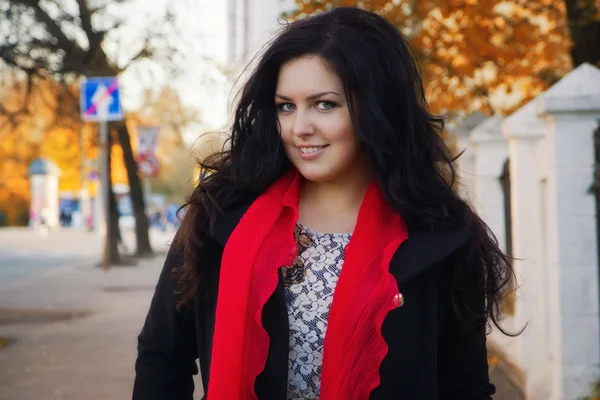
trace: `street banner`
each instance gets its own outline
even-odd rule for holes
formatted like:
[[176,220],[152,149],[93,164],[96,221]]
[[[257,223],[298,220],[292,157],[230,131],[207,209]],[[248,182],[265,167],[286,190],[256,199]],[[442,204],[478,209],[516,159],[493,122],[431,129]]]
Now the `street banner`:
[[159,127],[157,126],[143,126],[138,128],[139,138],[138,146],[137,150],[138,156],[144,155],[147,156],[155,156]]

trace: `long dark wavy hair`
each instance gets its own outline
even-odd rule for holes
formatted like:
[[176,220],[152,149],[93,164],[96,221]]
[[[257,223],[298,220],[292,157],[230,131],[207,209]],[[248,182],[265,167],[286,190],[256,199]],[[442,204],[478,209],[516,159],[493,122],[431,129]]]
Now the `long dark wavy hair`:
[[[318,56],[330,64],[341,78],[349,104],[358,104],[350,112],[356,133],[364,149],[385,198],[404,220],[410,230],[440,230],[461,227],[471,230],[473,237],[458,256],[451,280],[454,307],[460,318],[472,321],[484,318],[498,326],[502,313],[502,303],[512,271],[510,261],[500,249],[494,235],[467,203],[452,190],[455,174],[454,157],[440,135],[444,128],[444,120],[428,111],[420,72],[405,40],[395,27],[379,15],[355,8],[337,8],[290,23],[264,49],[239,95],[230,136],[224,150],[200,162],[202,170],[199,183],[187,201],[181,226],[174,244],[183,250],[184,265],[177,269],[182,294],[180,305],[190,302],[198,291],[207,267],[203,262],[217,218],[223,211],[240,202],[257,196],[292,167],[284,152],[278,129],[275,100],[275,91],[280,68],[286,62],[307,55]],[[485,309],[473,306],[472,298],[485,298]]]

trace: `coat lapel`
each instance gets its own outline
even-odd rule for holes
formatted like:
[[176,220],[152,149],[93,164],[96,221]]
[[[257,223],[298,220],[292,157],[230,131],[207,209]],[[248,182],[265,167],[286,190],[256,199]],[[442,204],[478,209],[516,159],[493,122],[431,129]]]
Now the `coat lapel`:
[[247,201],[226,210],[224,213],[217,217],[215,225],[210,234],[224,247],[233,231],[238,224],[245,213],[251,205],[253,201]]

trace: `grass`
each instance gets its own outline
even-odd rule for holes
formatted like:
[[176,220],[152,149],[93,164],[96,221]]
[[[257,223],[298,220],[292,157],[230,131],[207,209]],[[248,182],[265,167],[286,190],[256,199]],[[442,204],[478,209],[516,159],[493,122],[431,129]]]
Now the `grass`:
[[0,350],[1,350],[5,347],[10,343],[14,341],[14,339],[12,338],[4,337],[0,337]]
[[583,397],[577,400],[600,400],[600,380],[598,381],[596,381],[593,386],[593,391],[591,395],[587,397]]

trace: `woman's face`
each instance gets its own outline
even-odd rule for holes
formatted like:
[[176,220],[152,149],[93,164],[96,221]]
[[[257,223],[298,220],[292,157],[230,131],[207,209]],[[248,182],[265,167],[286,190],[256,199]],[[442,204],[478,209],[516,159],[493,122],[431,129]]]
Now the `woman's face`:
[[292,163],[307,180],[318,182],[332,182],[351,178],[354,173],[359,173],[363,163],[359,161],[361,153],[360,145],[354,131],[342,81],[326,62],[315,56],[305,56],[290,61],[282,65],[279,73],[275,96],[281,136],[287,156]]

